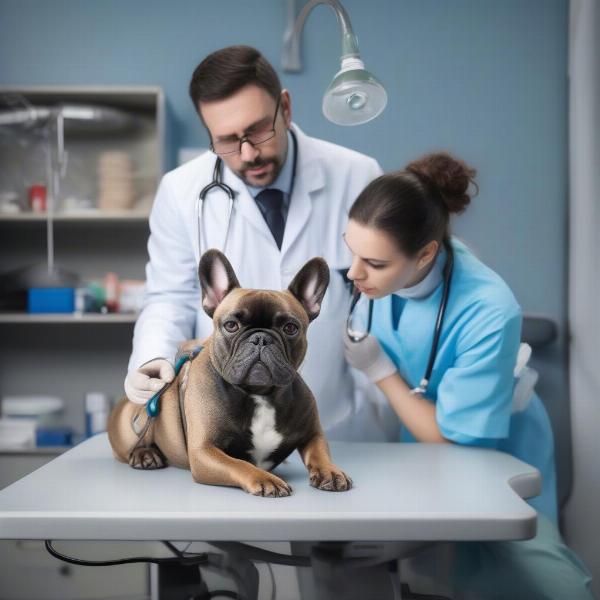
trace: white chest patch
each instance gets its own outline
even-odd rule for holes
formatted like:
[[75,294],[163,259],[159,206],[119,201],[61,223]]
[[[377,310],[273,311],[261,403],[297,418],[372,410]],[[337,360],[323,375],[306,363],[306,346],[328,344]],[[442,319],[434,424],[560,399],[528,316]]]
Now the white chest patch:
[[257,467],[267,470],[273,466],[272,461],[265,460],[281,444],[282,436],[275,428],[275,410],[263,396],[257,395],[251,395],[255,402],[255,409],[251,425],[252,441],[254,448],[251,452]]

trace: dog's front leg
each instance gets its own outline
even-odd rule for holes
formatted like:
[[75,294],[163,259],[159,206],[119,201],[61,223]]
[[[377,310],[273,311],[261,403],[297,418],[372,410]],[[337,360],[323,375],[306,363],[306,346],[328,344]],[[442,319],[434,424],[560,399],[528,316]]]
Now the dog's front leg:
[[215,446],[206,444],[199,448],[190,449],[189,456],[190,467],[194,480],[198,483],[239,487],[254,495],[269,497],[282,497],[289,496],[292,492],[291,487],[282,479],[257,467],[249,462],[231,457]]
[[314,436],[308,443],[298,449],[302,459],[309,473],[309,477],[310,485],[319,489],[327,491],[348,491],[352,486],[352,479],[347,475],[332,462],[327,442],[323,434],[319,433]]

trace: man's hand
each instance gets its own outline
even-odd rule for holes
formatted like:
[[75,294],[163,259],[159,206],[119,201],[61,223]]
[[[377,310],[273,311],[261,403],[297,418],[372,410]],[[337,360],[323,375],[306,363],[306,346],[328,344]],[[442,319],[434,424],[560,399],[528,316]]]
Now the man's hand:
[[168,360],[162,358],[158,358],[150,361],[141,366],[138,370],[133,370],[128,373],[124,383],[125,393],[128,399],[137,404],[144,404],[167,383],[171,382],[175,376],[174,368]]

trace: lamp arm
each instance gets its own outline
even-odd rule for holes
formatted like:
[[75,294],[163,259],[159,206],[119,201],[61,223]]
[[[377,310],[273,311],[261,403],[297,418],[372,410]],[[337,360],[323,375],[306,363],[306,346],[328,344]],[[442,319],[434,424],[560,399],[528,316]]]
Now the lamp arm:
[[353,29],[347,12],[339,0],[309,0],[303,7],[297,17],[293,28],[290,34],[285,35],[282,59],[284,71],[289,72],[299,72],[303,69],[300,54],[301,34],[308,16],[314,7],[320,4],[324,4],[330,6],[334,11],[342,31],[342,49],[341,60],[348,58],[355,58],[359,57],[359,50],[358,41]]

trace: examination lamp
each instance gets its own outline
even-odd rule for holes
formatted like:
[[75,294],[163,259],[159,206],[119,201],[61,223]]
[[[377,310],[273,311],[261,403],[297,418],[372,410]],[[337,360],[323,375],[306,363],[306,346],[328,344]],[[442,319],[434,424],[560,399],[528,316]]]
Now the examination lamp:
[[[360,58],[357,39],[354,33],[347,12],[338,0],[309,0],[301,10],[292,27],[288,28],[284,37],[283,67],[286,72],[299,72],[302,68],[300,57],[300,47],[301,33],[309,13],[317,4],[327,4],[334,10],[342,31],[341,69],[334,77],[323,98],[322,109],[327,119],[339,125],[356,125],[368,122],[378,116],[384,109],[387,103],[387,93],[379,81],[368,71]],[[293,11],[294,2],[289,5]]]

